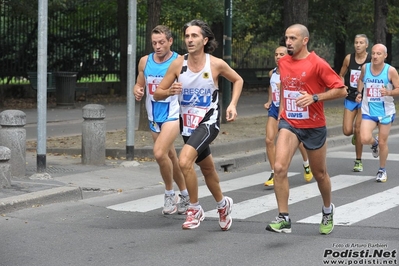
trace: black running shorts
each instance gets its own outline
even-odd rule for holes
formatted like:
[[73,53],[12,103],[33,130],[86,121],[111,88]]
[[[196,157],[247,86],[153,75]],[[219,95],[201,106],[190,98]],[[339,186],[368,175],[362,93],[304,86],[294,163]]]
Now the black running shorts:
[[303,143],[304,147],[309,150],[315,150],[319,149],[325,144],[327,136],[327,130],[325,126],[324,127],[312,128],[300,128],[300,129],[292,127],[288,122],[283,119],[280,119],[279,124],[279,130],[282,128],[286,129],[294,133],[297,137],[299,141]]
[[217,136],[219,132],[219,128],[214,124],[209,125],[207,124],[200,124],[194,131],[191,135],[192,136],[183,136],[184,143],[189,145],[196,149],[198,153],[198,157],[196,161],[196,163],[200,162],[204,159],[211,154],[210,148],[209,146],[212,142]]

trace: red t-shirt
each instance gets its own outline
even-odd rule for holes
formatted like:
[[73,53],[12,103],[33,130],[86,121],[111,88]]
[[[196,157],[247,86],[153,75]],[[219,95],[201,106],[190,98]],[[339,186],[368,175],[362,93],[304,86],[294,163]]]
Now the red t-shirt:
[[281,95],[284,108],[281,114],[282,118],[288,122],[292,126],[296,128],[314,128],[326,126],[326,121],[324,113],[324,104],[320,101],[309,106],[302,108],[296,106],[296,98],[301,95],[299,92],[304,91],[311,95],[325,92],[327,88],[340,88],[345,86],[341,78],[329,65],[326,61],[318,56],[313,51],[304,59],[298,60],[294,60],[291,56],[287,55],[283,57],[279,60],[279,65],[281,85]]

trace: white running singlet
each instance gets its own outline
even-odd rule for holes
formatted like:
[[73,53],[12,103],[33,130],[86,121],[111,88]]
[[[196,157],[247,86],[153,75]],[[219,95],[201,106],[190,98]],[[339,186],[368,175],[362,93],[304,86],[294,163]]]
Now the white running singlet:
[[178,79],[178,82],[182,83],[182,92],[179,97],[180,105],[180,113],[182,124],[182,136],[190,136],[193,131],[197,128],[200,123],[211,124],[217,123],[216,124],[219,130],[219,92],[218,88],[214,83],[210,65],[210,55],[206,53],[206,62],[204,68],[198,72],[194,73],[188,68],[187,63],[188,54],[185,54],[182,69]]

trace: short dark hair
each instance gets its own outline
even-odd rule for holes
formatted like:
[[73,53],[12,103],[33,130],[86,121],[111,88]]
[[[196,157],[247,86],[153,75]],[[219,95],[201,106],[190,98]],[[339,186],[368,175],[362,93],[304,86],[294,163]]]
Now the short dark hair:
[[197,26],[201,28],[201,32],[203,36],[208,38],[208,42],[207,43],[204,47],[204,52],[207,53],[211,53],[217,48],[218,44],[218,43],[215,38],[214,34],[210,28],[207,23],[201,20],[195,19],[185,24],[183,30],[185,35],[185,33],[187,28],[191,26]]
[[158,25],[152,30],[151,34],[165,34],[165,35],[168,41],[169,40],[173,37],[172,34],[171,30],[167,26],[163,25]]

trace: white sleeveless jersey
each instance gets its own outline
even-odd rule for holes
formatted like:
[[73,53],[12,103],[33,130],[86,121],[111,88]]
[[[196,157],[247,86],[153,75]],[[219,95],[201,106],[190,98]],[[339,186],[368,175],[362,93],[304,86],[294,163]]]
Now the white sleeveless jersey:
[[187,63],[188,54],[184,55],[184,59],[181,72],[178,79],[178,82],[182,83],[182,92],[179,97],[180,105],[181,126],[182,130],[181,134],[184,136],[191,136],[191,134],[201,123],[210,124],[216,124],[216,128],[219,129],[219,90],[213,80],[210,63],[210,55],[206,53],[206,62],[204,68],[200,71],[196,73],[193,72],[188,68]]
[[388,77],[388,72],[390,65],[386,63],[381,73],[375,76],[371,72],[371,63],[367,63],[365,66],[365,73],[363,78],[364,88],[362,103],[362,114],[366,114],[373,117],[377,117],[382,118],[396,113],[394,98],[391,96],[381,96],[380,90],[383,84],[387,90],[392,90],[393,86]]
[[174,59],[175,60],[178,56],[177,52],[173,52],[172,56],[168,60],[164,62],[160,63],[155,62],[153,58],[154,53],[149,54],[144,71],[145,80],[146,84],[146,108],[148,116],[148,120],[152,122],[157,122],[161,123],[172,120],[175,120],[179,118],[179,110],[178,97],[177,95],[171,96],[163,100],[159,101],[155,101],[153,96],[156,89],[159,84],[163,78],[168,68]]
[[277,68],[274,68],[271,75],[270,82],[272,97],[273,104],[277,107],[279,107],[280,101],[280,90],[278,86],[281,82],[280,79],[280,74],[277,73]]

